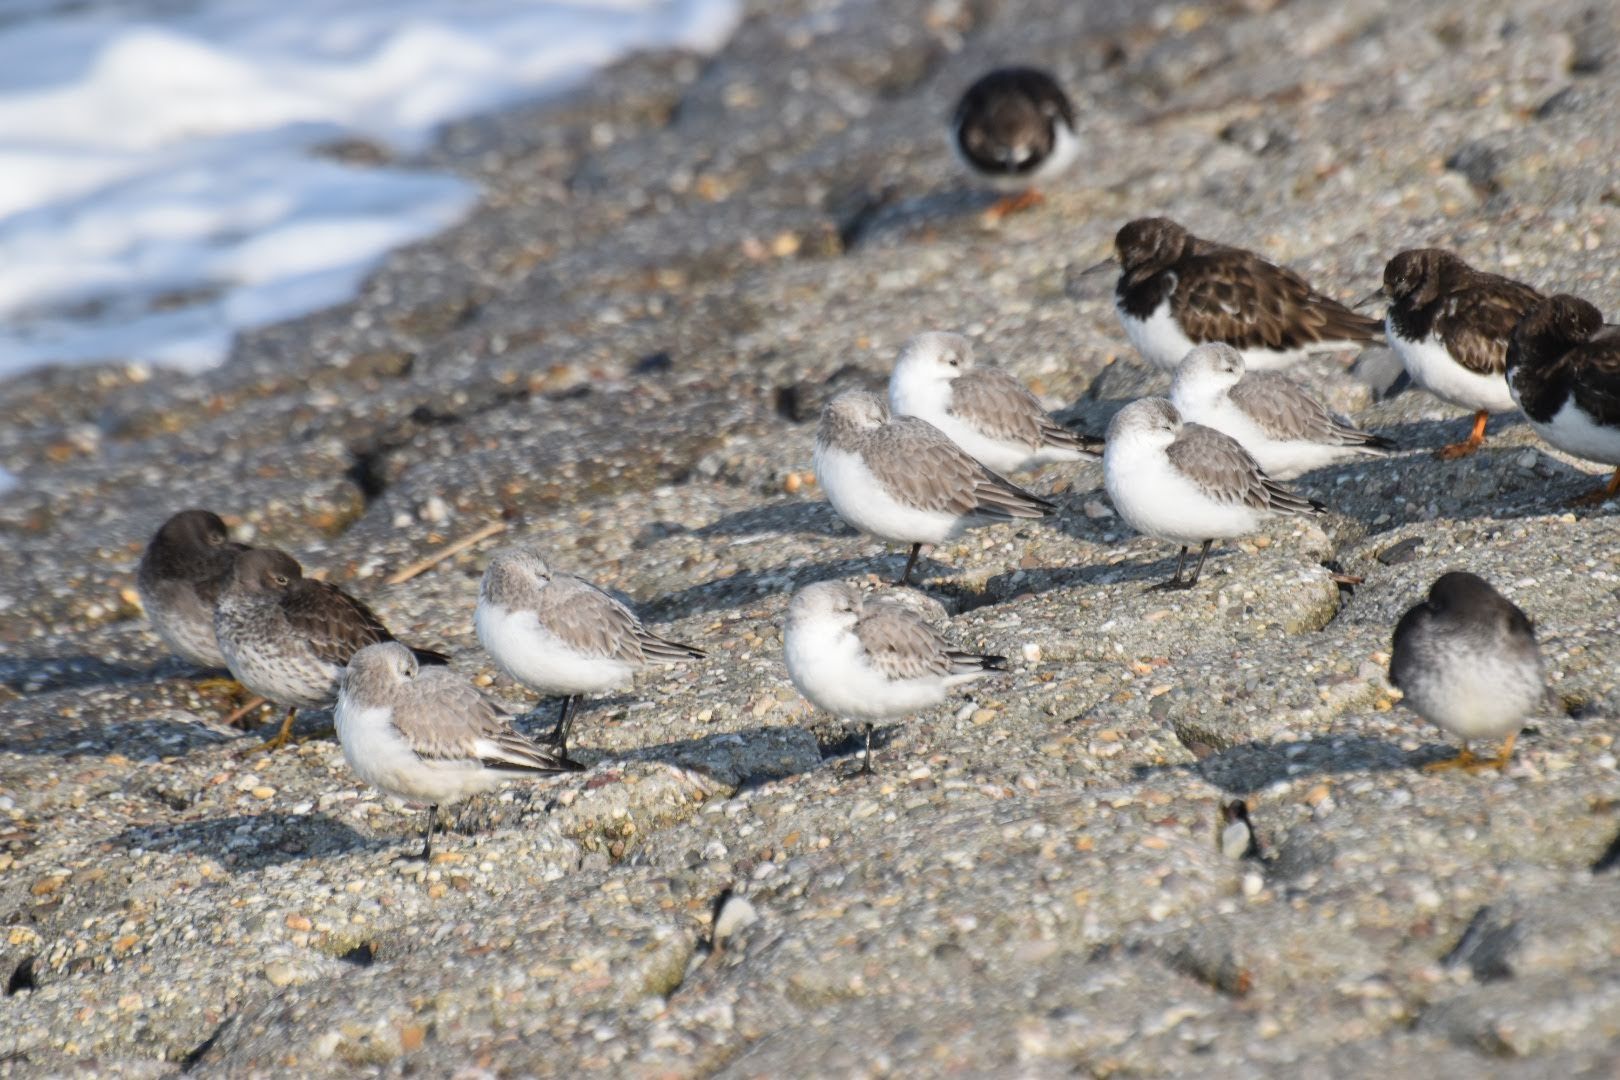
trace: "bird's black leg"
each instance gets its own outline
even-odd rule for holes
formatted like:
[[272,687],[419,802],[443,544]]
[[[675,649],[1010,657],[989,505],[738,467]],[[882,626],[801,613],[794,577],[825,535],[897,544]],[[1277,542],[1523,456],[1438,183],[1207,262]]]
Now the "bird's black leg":
[[1183,544],[1180,550],[1176,569],[1172,578],[1164,582],[1159,583],[1150,587],[1148,591],[1180,590],[1189,587],[1190,582],[1183,582],[1182,575],[1189,548]]
[[913,543],[904,570],[897,582],[900,585],[909,585],[911,576],[923,545],[919,543]]
[[560,756],[566,757],[567,740],[571,727],[572,717],[577,699],[574,695],[564,696],[558,723],[552,740],[557,747]]
[[424,844],[420,858],[425,862],[429,861],[431,857],[431,842],[437,818],[438,804],[429,806]]
[[1191,577],[1186,583],[1186,588],[1191,588],[1199,580],[1204,563],[1212,544],[1212,539],[1206,539],[1202,545],[1198,560]]
[[874,729],[874,723],[867,722],[864,729],[865,743],[865,753],[863,767],[861,771],[862,775],[870,775],[874,773],[872,762],[872,737]]

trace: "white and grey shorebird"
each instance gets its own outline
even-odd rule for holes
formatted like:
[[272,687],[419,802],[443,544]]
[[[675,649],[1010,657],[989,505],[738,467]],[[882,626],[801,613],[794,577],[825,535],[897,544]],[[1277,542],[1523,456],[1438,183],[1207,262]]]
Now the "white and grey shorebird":
[[553,742],[565,756],[577,699],[583,695],[607,692],[628,684],[636,672],[657,663],[682,663],[705,657],[703,650],[663,638],[648,631],[634,612],[598,587],[576,576],[554,571],[535,548],[515,545],[494,554],[482,578],[475,616],[475,632],[486,651],[509,676],[535,691],[564,698]]
[[1278,372],[1248,372],[1241,353],[1225,343],[1208,343],[1191,350],[1183,360],[1171,385],[1170,400],[1185,420],[1216,429],[1236,439],[1270,477],[1281,480],[1356,457],[1388,455],[1395,447],[1388,439],[1360,430],[1335,416],[1298,382]]
[[853,583],[829,581],[803,587],[790,599],[784,631],[784,659],[793,684],[807,700],[848,724],[860,724],[866,733],[863,772],[872,772],[871,736],[876,722],[911,714],[943,702],[953,688],[1004,668],[1005,657],[959,651],[915,611],[894,600],[868,597]]
[[1386,315],[1387,337],[1414,382],[1440,399],[1474,411],[1473,429],[1464,441],[1441,447],[1435,454],[1449,461],[1475,452],[1484,442],[1489,414],[1511,410],[1516,406],[1504,374],[1509,340],[1516,323],[1543,298],[1535,289],[1518,281],[1473,269],[1456,255],[1441,249],[1413,249],[1400,252],[1386,263],[1382,287],[1362,300],[1367,304],[1381,296],[1388,300]]
[[[214,623],[216,638],[232,675],[253,693],[288,709],[278,734],[260,748],[271,749],[287,744],[298,708],[319,708],[335,702],[343,669],[353,654],[366,646],[395,639],[371,609],[334,585],[304,576],[298,561],[276,549],[254,549],[237,556],[231,581],[215,606]],[[433,650],[409,649],[424,664],[445,664],[449,658]]]
[[1575,504],[1597,504],[1620,494],[1620,333],[1603,323],[1601,313],[1591,303],[1561,293],[1532,308],[1514,329],[1506,360],[1508,383],[1514,398],[1537,433],[1550,444],[1574,455],[1615,468],[1607,484],[1574,499]]
[[[1481,578],[1468,572],[1447,572],[1434,582],[1425,598],[1405,613],[1394,631],[1389,680],[1403,693],[1403,702],[1431,723],[1464,740],[1461,754],[1426,766],[1427,771],[1455,768],[1508,767],[1519,730],[1544,701],[1545,689],[1541,658],[1531,623],[1522,611]],[[1504,739],[1499,756],[1484,761],[1475,757],[1467,744],[1478,739]]]
[[397,799],[429,805],[422,853],[401,858],[428,860],[438,809],[514,779],[577,770],[581,767],[513,730],[506,712],[450,667],[422,667],[409,649],[397,642],[384,642],[361,649],[351,657],[342,678],[335,713],[335,725],[346,761],[364,782]]
[[962,95],[953,113],[950,130],[952,146],[961,161],[990,186],[1010,194],[989,211],[992,219],[1027,208],[1042,200],[1035,186],[1060,174],[1074,162],[1081,148],[1073,105],[1055,78],[1040,69],[1019,66],[995,69],[978,78]]
[[1085,271],[1087,275],[1117,260],[1122,270],[1115,291],[1115,308],[1130,341],[1149,364],[1171,374],[1192,347],[1216,340],[1238,348],[1251,371],[1285,367],[1312,353],[1360,348],[1383,340],[1382,324],[1319,292],[1298,274],[1248,251],[1198,237],[1168,218],[1143,218],[1126,223],[1115,236],[1116,256]]
[[[1275,516],[1324,514],[1325,506],[1290,492],[1269,477],[1238,441],[1208,426],[1184,422],[1176,408],[1166,399],[1149,397],[1131,403],[1116,413],[1107,430],[1104,469],[1106,491],[1123,519],[1140,533],[1181,544],[1175,575],[1154,589],[1187,589],[1196,584],[1213,540],[1238,538],[1258,530]],[[1189,546],[1202,544],[1197,564],[1190,579],[1181,578]]]
[[1021,488],[985,467],[930,422],[911,416],[891,417],[882,399],[864,391],[846,391],[830,400],[823,410],[816,438],[814,464],[817,482],[838,514],[859,531],[890,542],[911,544],[911,550],[899,583],[907,584],[923,545],[949,541],[974,525],[1047,517],[1057,509],[1052,503]]
[[1003,475],[1046,464],[1100,458],[1101,440],[1074,432],[1054,421],[1031,390],[1004,369],[976,364],[971,343],[962,334],[931,332],[917,335],[906,344],[892,372],[888,388],[889,403],[894,414],[917,417],[931,423],[968,454],[994,472]]

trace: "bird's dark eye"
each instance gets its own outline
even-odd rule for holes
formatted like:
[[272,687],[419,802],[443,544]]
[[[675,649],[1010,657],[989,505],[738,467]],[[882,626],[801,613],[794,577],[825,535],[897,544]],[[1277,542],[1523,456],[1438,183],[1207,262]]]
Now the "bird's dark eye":
[[216,546],[222,544],[226,538],[223,534],[217,533],[210,533],[207,538],[209,543]]
[[275,585],[279,587],[283,587],[287,586],[289,582],[287,576],[280,574],[275,574],[272,579]]

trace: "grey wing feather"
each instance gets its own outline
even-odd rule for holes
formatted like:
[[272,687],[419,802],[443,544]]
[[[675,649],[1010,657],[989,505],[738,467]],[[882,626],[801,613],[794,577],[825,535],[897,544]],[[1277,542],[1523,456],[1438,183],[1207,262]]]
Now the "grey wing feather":
[[1296,495],[1269,478],[1250,454],[1235,440],[1223,433],[1196,423],[1187,423],[1167,452],[1172,464],[1214,501],[1226,503],[1237,503],[1254,508],[1288,514],[1321,513],[1324,508],[1312,501]]
[[959,447],[935,426],[916,417],[896,417],[874,434],[868,448],[867,463],[903,499],[926,510],[949,512],[965,516],[975,514],[1003,520],[1043,517],[1055,511],[1054,505],[988,470]]
[[571,647],[584,655],[615,659],[638,665],[644,659],[642,639],[645,632],[637,616],[616,599],[589,582],[567,575],[557,574],[540,594],[540,622],[552,633]]
[[1085,453],[1095,453],[1095,442],[1065,428],[1052,419],[1033,392],[1012,375],[1000,368],[976,368],[953,381],[949,412],[965,420],[969,420],[986,435],[998,439],[1017,442],[1033,451],[1053,447]]
[[1286,376],[1272,372],[1249,373],[1228,391],[1229,397],[1264,431],[1273,438],[1350,446],[1361,445],[1378,446],[1386,440],[1343,423],[1299,384]]
[[888,679],[901,680],[952,674],[953,665],[948,644],[938,632],[914,613],[896,603],[877,601],[866,604],[854,630],[870,663]]
[[[455,761],[481,760],[489,766],[538,771],[566,771],[575,766],[511,729],[508,716],[493,700],[447,668],[422,668],[411,684],[412,694],[394,705],[391,722],[417,753],[424,760]],[[491,745],[500,752],[493,758],[488,752]]]

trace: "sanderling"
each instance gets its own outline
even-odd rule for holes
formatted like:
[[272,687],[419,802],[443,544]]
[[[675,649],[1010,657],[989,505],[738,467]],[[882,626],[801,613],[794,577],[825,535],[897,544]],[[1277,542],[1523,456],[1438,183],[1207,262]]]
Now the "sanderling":
[[1578,504],[1596,504],[1620,494],[1620,335],[1604,325],[1601,314],[1594,306],[1573,296],[1559,294],[1531,309],[1515,328],[1507,355],[1507,380],[1514,399],[1542,439],[1572,455],[1615,467],[1608,483],[1574,500]]
[[[1174,406],[1163,398],[1144,398],[1127,405],[1116,414],[1108,427],[1104,459],[1105,487],[1120,516],[1139,533],[1182,544],[1175,575],[1154,589],[1185,589],[1196,584],[1213,540],[1235,538],[1257,531],[1271,516],[1325,513],[1323,505],[1292,493],[1269,478],[1243,446],[1226,434],[1196,423],[1184,423]],[[1203,545],[1192,577],[1184,581],[1181,576],[1190,545]]]
[[907,583],[922,546],[951,540],[973,525],[1044,517],[1056,511],[1052,503],[1018,487],[985,467],[929,422],[912,416],[890,417],[883,401],[871,393],[850,390],[833,398],[823,410],[815,445],[814,465],[817,482],[838,514],[858,530],[886,541],[912,545],[900,583]]
[[1182,361],[1171,386],[1170,399],[1185,421],[1209,426],[1238,440],[1269,477],[1283,480],[1357,456],[1383,456],[1395,448],[1389,440],[1357,429],[1332,414],[1299,383],[1278,372],[1246,372],[1242,354],[1225,343],[1211,343],[1194,348]]
[[627,684],[636,671],[656,663],[678,663],[704,658],[703,650],[652,635],[630,609],[599,588],[575,576],[551,570],[537,549],[517,545],[494,553],[483,576],[474,618],[478,640],[505,673],[534,691],[564,698],[553,742],[564,755],[578,696],[606,692]]
[[1483,444],[1489,414],[1515,408],[1504,373],[1509,336],[1520,318],[1542,298],[1534,288],[1507,278],[1474,270],[1452,253],[1438,249],[1414,249],[1398,253],[1385,265],[1383,287],[1363,299],[1369,303],[1381,296],[1388,300],[1386,315],[1387,336],[1413,381],[1440,399],[1475,411],[1473,429],[1466,440],[1439,448],[1436,455],[1449,460],[1471,454]]
[[1101,440],[1074,432],[1053,421],[1034,394],[1013,376],[998,367],[976,365],[971,344],[965,337],[952,333],[929,332],[917,335],[905,346],[891,375],[888,391],[892,412],[926,420],[988,469],[1003,475],[1044,464],[1100,458]]
[[793,684],[808,701],[845,722],[864,726],[866,743],[864,773],[872,770],[871,737],[875,722],[910,714],[943,702],[952,688],[1004,668],[1005,657],[969,653],[952,648],[945,638],[916,612],[893,599],[868,598],[852,583],[829,581],[809,585],[796,592],[789,603],[784,630],[784,659]]
[[445,666],[420,667],[410,648],[390,640],[355,651],[343,673],[335,711],[335,725],[345,759],[362,780],[392,797],[429,806],[422,853],[401,858],[428,860],[431,855],[431,842],[439,807],[494,788],[508,780],[535,775],[579,770],[580,766],[535,743],[512,728],[505,712],[464,678]]
[[222,518],[207,510],[191,509],[174,514],[160,528],[146,548],[138,566],[136,586],[144,611],[155,632],[175,654],[204,668],[221,669],[227,666],[214,632],[214,608],[219,596],[230,580],[236,557],[248,547],[231,541]]
[[996,68],[978,79],[962,94],[950,124],[951,143],[959,159],[979,177],[998,189],[1016,192],[991,210],[992,218],[1025,209],[1041,200],[1034,186],[1055,177],[1070,166],[1080,151],[1074,108],[1056,80],[1044,71],[1026,67]]
[[[1129,221],[1115,236],[1116,258],[1122,269],[1115,292],[1115,308],[1130,340],[1148,363],[1170,373],[1194,346],[1219,340],[1239,350],[1250,370],[1268,370],[1286,366],[1311,353],[1359,348],[1383,340],[1383,325],[1322,294],[1292,270],[1274,264],[1251,252],[1198,238],[1177,223],[1163,217]],[[1106,260],[1091,270],[1106,268]]]
[[[1464,747],[1460,755],[1424,767],[1430,771],[1459,767],[1508,767],[1518,731],[1543,702],[1545,692],[1541,660],[1531,624],[1522,611],[1478,576],[1464,572],[1448,572],[1434,582],[1426,599],[1405,612],[1394,632],[1389,679],[1404,695],[1403,701],[1425,719],[1463,740]],[[1474,739],[1505,739],[1497,758],[1477,760],[1467,745]]]
[[[278,734],[259,749],[273,749],[288,743],[297,709],[327,706],[336,699],[340,675],[351,656],[364,646],[396,640],[368,606],[329,583],[305,577],[296,559],[276,549],[252,549],[238,556],[231,579],[215,606],[214,625],[218,642],[231,674],[252,692],[288,709]],[[411,652],[424,663],[446,663],[448,658],[435,651],[411,648]]]

